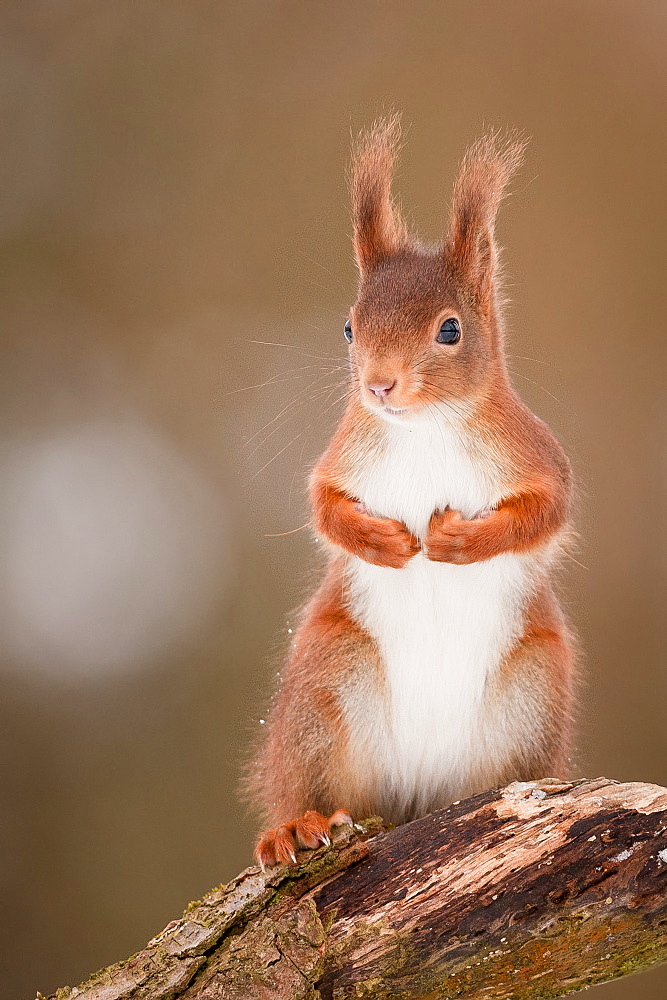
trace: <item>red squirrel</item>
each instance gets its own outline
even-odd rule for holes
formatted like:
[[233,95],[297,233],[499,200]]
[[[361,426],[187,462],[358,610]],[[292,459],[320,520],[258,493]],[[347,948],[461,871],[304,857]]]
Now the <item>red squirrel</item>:
[[265,740],[247,783],[271,827],[259,836],[255,853],[261,868],[296,860],[296,851],[329,843],[331,827],[375,814],[400,824],[497,784],[563,774],[567,767],[573,699],[574,645],[549,578],[567,539],[572,476],[567,458],[549,429],[518,397],[510,383],[503,347],[502,295],[494,223],[507,184],[523,158],[522,140],[485,135],[467,151],[455,183],[448,233],[440,246],[428,247],[409,234],[391,194],[391,177],[401,130],[396,116],[376,123],[355,145],[351,177],[355,253],[360,275],[358,294],[345,326],[353,394],[330,443],[312,473],[310,492],[315,530],[329,557],[324,580],[301,614],[266,729]]

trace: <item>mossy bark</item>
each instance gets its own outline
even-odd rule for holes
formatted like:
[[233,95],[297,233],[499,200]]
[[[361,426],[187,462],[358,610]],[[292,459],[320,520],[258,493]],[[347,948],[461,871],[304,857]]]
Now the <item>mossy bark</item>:
[[341,828],[332,848],[301,854],[297,866],[263,873],[253,867],[189,908],[134,957],[98,973],[80,987],[59,989],[53,1000],[342,1000],[346,998],[485,998],[521,1000],[557,997],[667,960],[667,789],[640,783],[620,784],[603,779],[567,783],[551,780],[515,784],[471,798],[403,827],[386,832],[376,819],[356,831]]

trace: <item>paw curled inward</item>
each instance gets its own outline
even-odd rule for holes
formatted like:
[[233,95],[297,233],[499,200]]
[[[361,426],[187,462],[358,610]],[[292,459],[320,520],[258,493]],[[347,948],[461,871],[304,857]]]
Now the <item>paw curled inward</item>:
[[303,849],[315,849],[323,845],[328,847],[331,842],[330,834],[333,827],[344,825],[352,825],[352,817],[344,810],[338,810],[328,818],[314,811],[307,811],[301,817],[273,828],[260,836],[255,849],[255,857],[263,871],[277,864],[290,862],[297,863],[296,851]]

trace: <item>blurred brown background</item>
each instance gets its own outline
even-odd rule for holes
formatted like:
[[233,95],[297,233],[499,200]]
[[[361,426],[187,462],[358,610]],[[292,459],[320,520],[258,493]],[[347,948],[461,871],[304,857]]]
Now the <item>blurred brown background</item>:
[[[577,771],[667,783],[666,687],[662,670],[664,554],[661,401],[667,347],[664,320],[666,6],[654,0],[309,3],[140,0],[131,4],[17,1],[3,6],[0,46],[2,298],[0,502],[1,568],[0,859],[3,999],[47,993],[139,948],[189,901],[247,865],[253,832],[235,795],[240,762],[265,710],[271,670],[316,559],[306,531],[273,538],[305,523],[304,474],[335,423],[345,347],[341,330],[355,287],[344,176],[350,134],[391,105],[403,111],[409,130],[397,188],[416,226],[429,239],[441,235],[456,161],[484,124],[519,126],[533,137],[525,166],[500,219],[511,283],[510,361],[523,396],[557,431],[573,460],[581,485],[579,562],[566,568],[564,590],[586,654]],[[665,997],[665,969],[597,989],[599,998]]]

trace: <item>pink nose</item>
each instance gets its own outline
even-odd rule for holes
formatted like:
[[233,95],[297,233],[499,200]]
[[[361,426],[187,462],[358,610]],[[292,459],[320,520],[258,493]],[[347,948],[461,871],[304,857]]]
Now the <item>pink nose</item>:
[[368,384],[367,388],[379,398],[384,398],[389,395],[389,394],[396,384],[395,380],[391,383],[384,383]]

